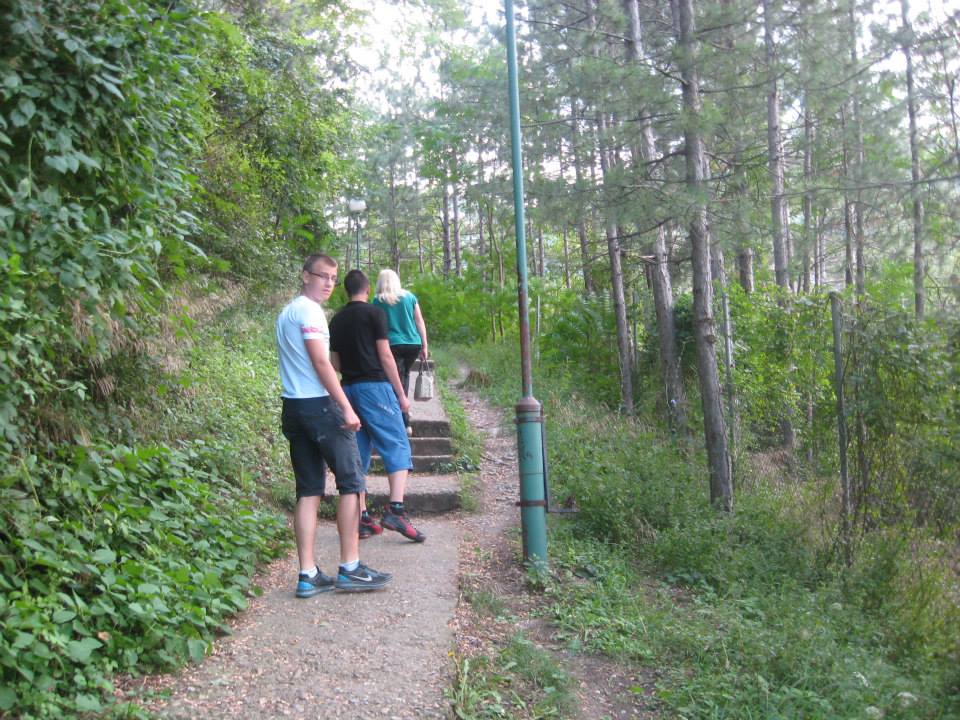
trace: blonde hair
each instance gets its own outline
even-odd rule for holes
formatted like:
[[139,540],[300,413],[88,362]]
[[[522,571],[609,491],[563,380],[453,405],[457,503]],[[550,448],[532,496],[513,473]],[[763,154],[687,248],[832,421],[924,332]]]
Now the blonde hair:
[[395,305],[400,298],[408,293],[402,288],[400,279],[396,272],[388,268],[381,271],[378,276],[375,291],[376,298],[380,301],[389,305]]

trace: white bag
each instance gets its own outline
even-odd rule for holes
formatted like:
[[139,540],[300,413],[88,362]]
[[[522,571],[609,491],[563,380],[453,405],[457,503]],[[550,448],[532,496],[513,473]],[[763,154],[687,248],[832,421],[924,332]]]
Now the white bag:
[[429,369],[423,371],[423,366],[421,363],[421,368],[418,374],[415,386],[414,399],[420,401],[425,401],[433,398],[434,390],[434,379],[432,374]]

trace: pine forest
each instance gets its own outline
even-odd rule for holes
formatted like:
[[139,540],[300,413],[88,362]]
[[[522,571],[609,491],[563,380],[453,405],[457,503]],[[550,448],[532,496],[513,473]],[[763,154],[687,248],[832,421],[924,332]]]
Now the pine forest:
[[[252,569],[291,550],[287,518],[294,502],[287,447],[280,432],[273,319],[295,293],[303,258],[320,251],[371,276],[393,267],[422,301],[439,365],[466,364],[482,396],[510,412],[521,393],[521,337],[528,333],[533,388],[544,409],[552,497],[577,512],[550,518],[550,571],[530,570],[531,591],[544,597],[549,621],[569,646],[635,667],[660,667],[651,718],[960,718],[960,9],[932,0],[516,0],[176,0],[2,0],[0,18],[0,717],[148,717],[117,691],[123,680],[202,661],[228,619],[248,605]],[[580,717],[575,706],[550,702],[553,682],[522,703],[501,689],[519,663],[499,657],[467,674],[454,656],[450,718]],[[512,147],[505,15],[515,13],[520,145]],[[514,172],[522,176],[522,233],[517,233]],[[521,269],[527,313],[517,313]],[[347,302],[339,287],[328,307]]]

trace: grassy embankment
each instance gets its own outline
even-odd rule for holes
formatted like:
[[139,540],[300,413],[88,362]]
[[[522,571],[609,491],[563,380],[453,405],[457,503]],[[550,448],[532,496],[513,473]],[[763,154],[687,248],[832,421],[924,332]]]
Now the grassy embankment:
[[[573,370],[539,367],[533,388],[546,407],[549,462],[556,497],[573,496],[581,511],[574,517],[550,517],[550,573],[531,576],[531,583],[543,596],[542,609],[571,651],[605,654],[655,671],[655,697],[666,718],[960,718],[960,612],[955,601],[956,581],[943,547],[902,529],[879,530],[861,539],[853,566],[845,569],[837,558],[833,482],[829,479],[803,483],[752,466],[748,458],[741,459],[735,513],[722,516],[709,507],[705,463],[695,440],[682,442],[640,422],[628,422],[592,402],[574,380]],[[509,696],[518,666],[512,646],[480,666],[462,668],[454,694],[462,718],[576,716],[558,687],[559,669],[546,673],[535,705]],[[518,370],[514,346],[472,347],[469,363],[492,381],[484,391],[490,399],[508,408],[516,401]],[[923,561],[916,560],[918,546],[924,548]],[[497,597],[485,600],[495,610]]]
[[117,676],[167,669],[202,658],[230,615],[245,607],[255,566],[290,546],[285,518],[275,507],[287,488],[283,443],[278,440],[277,374],[272,335],[272,310],[260,304],[236,303],[220,313],[217,304],[231,305],[231,291],[204,296],[210,321],[187,332],[170,327],[160,340],[115,368],[113,399],[77,408],[58,420],[63,440],[39,452],[21,454],[0,480],[0,507],[5,521],[0,543],[0,715],[33,718],[88,715],[141,716],[136,706],[115,702],[114,685]]

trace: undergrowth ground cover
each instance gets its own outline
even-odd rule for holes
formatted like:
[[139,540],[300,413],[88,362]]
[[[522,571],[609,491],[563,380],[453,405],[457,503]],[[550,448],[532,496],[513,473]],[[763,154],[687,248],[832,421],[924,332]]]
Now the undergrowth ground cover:
[[[802,483],[753,469],[744,459],[734,514],[718,514],[709,506],[707,481],[696,442],[659,433],[641,419],[627,422],[590,400],[590,388],[577,383],[575,369],[537,367],[533,389],[546,408],[549,463],[555,496],[573,498],[580,510],[573,519],[550,518],[550,572],[534,578],[543,595],[543,611],[572,652],[599,652],[657,670],[656,698],[667,718],[960,718],[959,630],[955,577],[943,545],[905,527],[881,529],[862,537],[854,564],[848,568],[837,560],[835,518],[823,509],[834,490],[829,480]],[[470,346],[470,364],[491,381],[482,391],[507,408],[517,400],[519,374],[515,346]],[[493,661],[484,674],[471,667],[472,680],[461,679],[459,694],[481,696],[495,688],[504,664]],[[498,717],[478,711],[474,717]]]
[[170,668],[203,657],[215,637],[225,631],[225,619],[246,606],[255,564],[284,550],[289,542],[285,519],[257,497],[271,486],[275,446],[277,379],[269,328],[271,311],[261,306],[237,305],[167,353],[178,354],[175,371],[137,367],[137,388],[124,389],[122,376],[117,381],[122,400],[100,414],[81,437],[20,458],[0,475],[0,715],[27,718],[142,715],[134,705],[114,703],[113,689],[116,676]]

